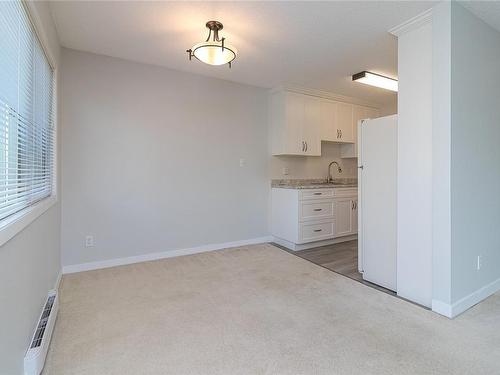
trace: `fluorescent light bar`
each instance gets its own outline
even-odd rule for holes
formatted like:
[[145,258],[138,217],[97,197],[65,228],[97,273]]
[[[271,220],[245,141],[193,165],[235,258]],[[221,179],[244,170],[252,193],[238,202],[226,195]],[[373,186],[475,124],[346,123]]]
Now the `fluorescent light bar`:
[[365,71],[352,75],[352,81],[354,81],[373,86],[397,92],[398,90],[398,81],[394,79],[377,74]]

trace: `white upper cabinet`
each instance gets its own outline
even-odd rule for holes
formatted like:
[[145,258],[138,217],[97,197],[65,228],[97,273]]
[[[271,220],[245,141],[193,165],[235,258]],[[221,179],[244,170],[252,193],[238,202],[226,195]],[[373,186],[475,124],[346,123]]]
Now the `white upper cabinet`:
[[353,109],[353,105],[348,103],[338,102],[320,98],[321,106],[322,129],[321,140],[340,143],[350,143],[354,142],[352,125]]
[[353,137],[354,143],[350,144],[345,144],[341,146],[341,158],[358,158],[358,149],[357,145],[358,141],[358,121],[365,119],[371,119],[379,117],[379,110],[375,108],[368,107],[356,105],[353,105],[352,127],[353,131]]
[[304,122],[302,128],[302,137],[306,144],[306,148],[305,155],[317,156],[321,156],[321,131],[322,127],[321,108],[321,102],[317,98],[304,95],[304,107],[305,111],[304,116]]
[[337,125],[339,136],[338,142],[345,143],[351,143],[355,142],[353,127],[353,105],[348,103],[337,102]]
[[360,118],[373,117],[372,108],[347,103],[295,92],[282,90],[272,93],[270,99],[269,117],[272,155],[288,155],[321,156],[321,140],[343,144],[341,147],[352,146],[348,149],[343,150],[342,157],[356,157],[357,150],[355,146],[357,139],[357,122]]
[[321,156],[321,130],[320,103],[313,97],[296,93],[283,91],[275,93],[271,95],[270,116],[270,120],[272,144],[272,155],[290,155]]
[[301,154],[305,149],[305,145],[302,136],[302,129],[304,118],[304,102],[301,97],[291,94],[283,96],[283,108],[285,115],[283,125],[284,137],[285,143],[282,148],[284,152],[282,153],[297,154]]
[[320,99],[321,112],[322,124],[321,139],[325,141],[338,141],[337,111],[337,102],[331,101],[332,100]]

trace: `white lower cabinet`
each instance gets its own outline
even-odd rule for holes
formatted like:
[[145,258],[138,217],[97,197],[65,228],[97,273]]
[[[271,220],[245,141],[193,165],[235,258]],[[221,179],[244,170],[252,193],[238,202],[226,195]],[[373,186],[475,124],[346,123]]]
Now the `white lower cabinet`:
[[290,244],[301,245],[326,240],[330,240],[346,236],[357,234],[357,188],[305,189],[272,188],[272,233],[274,237]]
[[357,196],[345,198],[339,198],[335,199],[335,209],[336,217],[335,236],[338,237],[350,235],[357,233],[358,225],[357,200]]
[[352,232],[357,234],[358,230],[358,201],[357,196],[353,201],[352,220]]
[[300,243],[304,243],[322,240],[326,239],[330,239],[334,237],[334,221],[332,220],[322,222],[315,222],[301,223],[299,224],[300,230],[299,237]]
[[352,225],[353,217],[352,213],[353,201],[351,198],[337,198],[335,201],[335,211],[337,214],[337,219],[335,229],[335,236],[342,236],[352,234],[353,227]]
[[334,209],[335,205],[332,199],[327,200],[305,200],[299,201],[299,221],[303,222],[304,221],[327,219],[334,220]]

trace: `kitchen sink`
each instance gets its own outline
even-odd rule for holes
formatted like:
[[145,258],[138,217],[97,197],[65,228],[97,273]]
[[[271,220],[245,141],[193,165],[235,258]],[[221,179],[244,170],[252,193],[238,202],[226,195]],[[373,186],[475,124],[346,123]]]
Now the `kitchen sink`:
[[321,182],[315,182],[307,183],[307,185],[314,186],[323,186],[327,187],[329,186],[333,187],[352,186],[353,184],[354,183],[340,182],[328,182],[325,181]]

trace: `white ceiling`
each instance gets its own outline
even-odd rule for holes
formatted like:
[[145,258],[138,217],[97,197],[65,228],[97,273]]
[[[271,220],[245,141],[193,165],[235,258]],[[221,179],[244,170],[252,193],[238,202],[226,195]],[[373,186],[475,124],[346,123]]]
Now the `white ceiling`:
[[[334,92],[388,105],[396,100],[396,93],[351,82],[350,75],[365,70],[397,77],[397,43],[395,38],[386,31],[431,7],[434,3],[409,1],[393,2],[379,1],[359,2],[118,2],[59,1],[50,3],[61,43],[64,47],[122,58],[262,87],[274,87],[287,84]],[[240,52],[231,70],[227,66],[217,67],[205,65],[196,60],[189,62],[185,50],[206,38],[205,22],[212,19],[219,20],[225,25],[221,35]]]
[[472,1],[459,1],[462,5],[491,26],[496,29],[500,31],[500,1],[496,0],[482,1],[474,0]]

